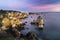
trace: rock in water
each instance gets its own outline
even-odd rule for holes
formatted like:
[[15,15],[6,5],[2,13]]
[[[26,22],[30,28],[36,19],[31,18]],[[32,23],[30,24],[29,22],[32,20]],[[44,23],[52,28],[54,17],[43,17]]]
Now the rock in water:
[[26,35],[28,40],[38,40],[37,36],[35,36],[37,35],[31,32],[30,32]]
[[39,25],[39,29],[43,29],[44,26],[43,25]]
[[41,16],[39,16],[37,20],[38,22],[38,27],[43,29],[44,25],[44,22]]
[[31,32],[27,33],[29,34],[22,36],[24,35],[21,35],[20,40],[38,40],[37,36],[35,36],[37,35]]

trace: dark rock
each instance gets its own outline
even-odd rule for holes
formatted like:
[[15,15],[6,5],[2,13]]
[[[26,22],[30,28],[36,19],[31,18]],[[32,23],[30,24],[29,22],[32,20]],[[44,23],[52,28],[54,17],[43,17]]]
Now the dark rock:
[[36,22],[31,22],[31,24],[39,24]]
[[27,23],[26,21],[25,23]]
[[35,36],[37,35],[31,32],[30,32],[26,35],[22,35],[20,36],[20,40],[24,39],[25,40],[38,40],[37,36]]

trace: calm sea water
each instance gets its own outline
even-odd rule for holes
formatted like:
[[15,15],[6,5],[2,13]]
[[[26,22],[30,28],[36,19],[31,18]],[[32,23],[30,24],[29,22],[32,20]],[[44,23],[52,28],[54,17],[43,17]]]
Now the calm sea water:
[[[27,18],[22,21],[25,22],[27,21],[29,23],[26,23],[25,28],[25,29],[21,31],[23,35],[24,34],[25,35],[29,32],[34,32],[37,36],[39,39],[40,40],[60,40],[60,13],[45,13],[37,15],[31,15]],[[43,20],[44,18],[44,25],[45,23],[44,28],[43,30],[39,30],[37,25],[31,25],[30,23],[33,19],[37,20],[36,19],[39,15],[42,16]],[[32,16],[32,18],[30,17]]]

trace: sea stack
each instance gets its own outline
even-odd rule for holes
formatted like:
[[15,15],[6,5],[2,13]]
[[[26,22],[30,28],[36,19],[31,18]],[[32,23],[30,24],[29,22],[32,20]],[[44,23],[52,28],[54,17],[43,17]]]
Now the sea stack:
[[40,15],[37,19],[38,23],[38,27],[41,29],[43,29],[44,25],[44,22],[42,17]]

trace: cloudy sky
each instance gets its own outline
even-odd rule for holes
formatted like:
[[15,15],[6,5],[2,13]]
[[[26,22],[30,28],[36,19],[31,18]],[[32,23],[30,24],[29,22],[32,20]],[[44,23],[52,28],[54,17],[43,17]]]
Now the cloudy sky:
[[0,9],[7,10],[14,10],[21,11],[34,12],[42,12],[40,11],[47,12],[60,12],[60,0],[0,0]]

